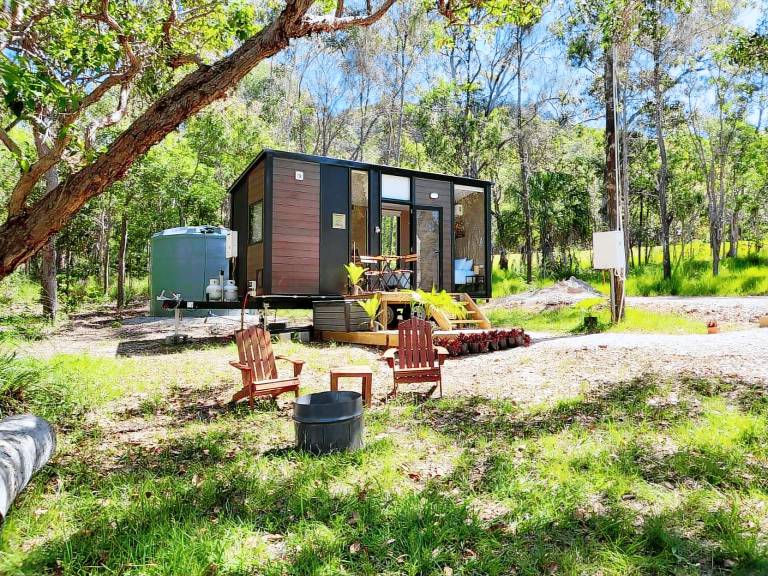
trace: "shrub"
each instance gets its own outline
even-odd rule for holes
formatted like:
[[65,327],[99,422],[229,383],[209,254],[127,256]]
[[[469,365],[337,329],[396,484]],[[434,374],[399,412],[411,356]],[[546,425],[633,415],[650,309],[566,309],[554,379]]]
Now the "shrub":
[[31,413],[61,425],[71,424],[82,416],[86,408],[71,391],[70,387],[64,386],[50,378],[42,364],[37,361],[17,358],[15,354],[0,351],[0,417],[23,413]]

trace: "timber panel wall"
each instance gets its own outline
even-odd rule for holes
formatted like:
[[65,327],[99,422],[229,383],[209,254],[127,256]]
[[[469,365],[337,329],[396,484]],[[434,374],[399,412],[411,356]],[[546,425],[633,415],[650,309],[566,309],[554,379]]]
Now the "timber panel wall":
[[[246,259],[247,261],[247,281],[253,281],[257,281],[258,293],[263,293],[264,283],[264,241],[256,244],[248,244]],[[247,178],[248,204],[249,206],[255,202],[264,200],[264,186],[265,162],[261,161],[257,165],[250,173]],[[250,234],[248,218],[249,211],[246,209],[246,225],[243,232],[248,239]],[[268,226],[270,220],[265,210],[263,214],[264,222],[264,227]],[[247,289],[247,282],[246,283],[244,289]]]
[[[272,294],[319,294],[320,236],[320,166],[316,163],[280,158],[273,158],[272,197],[272,232],[271,255],[272,259],[271,290]],[[296,180],[295,171],[303,171],[303,180]]]
[[[415,192],[415,204],[423,206],[432,206],[442,208],[442,274],[443,289],[450,292],[452,288],[453,272],[452,249],[452,217],[451,194],[451,183],[446,181],[418,178],[414,178]],[[437,199],[429,198],[432,192],[439,194]]]

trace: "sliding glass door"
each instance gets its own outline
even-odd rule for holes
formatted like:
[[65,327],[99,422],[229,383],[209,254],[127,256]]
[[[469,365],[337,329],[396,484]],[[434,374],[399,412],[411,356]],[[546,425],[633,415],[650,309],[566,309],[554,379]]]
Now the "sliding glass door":
[[440,289],[440,277],[441,216],[441,210],[432,208],[415,208],[416,252],[417,256],[416,277],[416,287],[428,291],[433,288]]

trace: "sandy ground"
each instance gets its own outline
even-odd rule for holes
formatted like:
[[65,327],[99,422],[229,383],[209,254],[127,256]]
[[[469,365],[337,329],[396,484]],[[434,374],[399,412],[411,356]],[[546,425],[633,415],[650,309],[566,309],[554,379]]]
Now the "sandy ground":
[[768,296],[736,297],[693,297],[660,296],[656,297],[629,297],[627,301],[629,306],[665,312],[681,313],[705,320],[713,319],[719,322],[740,323],[757,323],[760,316],[768,316]]
[[[448,360],[444,372],[444,395],[449,396],[481,396],[510,399],[522,404],[536,404],[571,397],[595,386],[626,381],[647,373],[673,376],[683,374],[702,377],[721,377],[768,384],[768,329],[753,328],[714,335],[602,334],[579,336],[556,336],[535,333],[533,346]],[[183,332],[191,336],[190,344],[179,347],[165,346],[163,337],[173,333],[173,319],[142,317],[143,309],[135,309],[119,322],[111,311],[93,312],[77,316],[48,339],[27,345],[20,352],[40,357],[49,357],[57,353],[84,353],[107,356],[149,356],[180,353],[194,348],[183,357],[210,366],[222,366],[214,372],[223,375],[225,388],[229,375],[227,362],[233,354],[227,345],[238,322],[220,318],[190,318],[183,321]],[[333,346],[313,344],[310,354],[314,357],[314,367],[308,367],[303,376],[304,384],[311,389],[327,389],[327,368],[352,362],[367,363],[374,368],[374,396],[382,402],[391,385],[391,375],[376,349],[352,346]],[[732,314],[737,310],[751,310],[752,299],[716,299]],[[232,373],[232,387],[236,385],[237,374]],[[696,314],[705,307],[694,304]]]

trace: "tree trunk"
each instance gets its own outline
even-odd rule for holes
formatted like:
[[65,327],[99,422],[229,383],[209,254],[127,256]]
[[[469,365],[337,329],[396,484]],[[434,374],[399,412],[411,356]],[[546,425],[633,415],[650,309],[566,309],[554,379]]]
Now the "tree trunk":
[[500,250],[499,263],[499,270],[507,271],[509,267],[509,263],[506,249],[502,247]]
[[525,253],[526,283],[532,283],[533,253],[533,228],[529,184],[529,170],[527,145],[523,128],[522,109],[522,60],[523,56],[522,41],[522,29],[518,27],[517,40],[517,100],[516,121],[518,152],[520,160],[520,170],[521,200],[524,216]]
[[55,237],[51,237],[46,243],[40,251],[41,261],[40,275],[41,277],[41,293],[40,298],[43,309],[43,315],[54,320],[58,313],[58,301],[57,276]]
[[388,0],[372,15],[359,20],[331,20],[309,23],[304,17],[315,0],[289,0],[274,20],[228,55],[211,65],[203,65],[187,75],[161,96],[140,115],[92,163],[74,173],[41,199],[0,226],[0,279],[5,277],[44,246],[88,200],[102,193],[108,186],[121,178],[135,161],[187,119],[211,103],[226,96],[228,91],[261,62],[288,46],[290,39],[318,33],[323,29],[330,31],[348,28],[353,25],[366,26],[378,20],[394,2]]
[[713,276],[718,276],[721,256],[720,252],[721,242],[720,233],[721,235],[720,227],[715,223],[710,223],[710,245],[712,253],[712,266]]
[[642,246],[645,232],[644,229],[643,215],[644,207],[644,196],[640,194],[639,203],[640,201],[639,212],[639,229],[637,249],[637,265],[640,266],[642,262],[641,258],[642,256]]
[[101,274],[101,282],[103,294],[108,297],[110,286],[109,282],[110,262],[110,240],[112,228],[111,206],[111,202],[103,209],[100,222],[101,226],[101,230],[99,247],[100,251],[99,263]]
[[398,129],[396,143],[396,152],[395,156],[396,160],[396,166],[400,166],[402,146],[402,134],[404,123],[404,99],[407,77],[405,67],[406,53],[408,38],[408,32],[406,31],[403,37],[403,41],[400,64],[401,69],[399,102],[398,121]]
[[[610,230],[619,230],[620,211],[621,209],[618,196],[617,183],[617,173],[616,152],[617,138],[615,118],[614,75],[614,62],[612,46],[608,46],[605,51],[604,66],[604,91],[606,107],[605,136],[605,155],[606,159],[605,184],[607,195],[607,206],[609,225]],[[611,273],[612,296],[611,315],[613,322],[619,322],[624,316],[624,282],[617,274]]]
[[[668,161],[663,128],[663,93],[661,85],[662,80],[661,67],[661,41],[658,20],[654,20],[653,58],[654,63],[653,74],[654,114],[655,131],[660,163],[658,174],[658,196],[661,233],[661,241],[663,252],[663,279],[671,279],[670,227],[672,219],[668,209]],[[657,18],[661,17],[660,9],[657,13]]]
[[[630,190],[629,167],[629,148],[627,130],[626,105],[621,105],[621,115],[622,119],[620,156],[621,158],[621,179],[622,187],[621,200],[625,253],[625,262],[629,261],[631,257],[630,227],[629,225],[630,219],[629,200]],[[623,95],[625,91],[622,89],[622,103],[625,99]]]
[[121,219],[120,228],[120,240],[117,267],[117,308],[120,312],[126,305],[125,283],[126,269],[126,258],[128,238],[128,221],[127,216],[124,211]]
[[[58,260],[56,251],[55,236],[51,236],[47,241],[40,252],[41,258],[41,267],[40,271],[41,281],[41,301],[44,316],[55,320],[58,313],[58,292],[57,273],[58,269],[57,264]],[[58,172],[56,167],[49,169],[45,176],[46,192],[49,192],[57,187],[59,183]]]
[[738,245],[740,236],[739,221],[739,209],[736,208],[731,212],[729,247],[728,257],[734,258],[738,256]]

